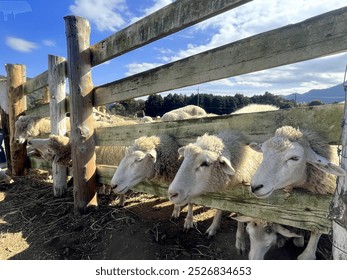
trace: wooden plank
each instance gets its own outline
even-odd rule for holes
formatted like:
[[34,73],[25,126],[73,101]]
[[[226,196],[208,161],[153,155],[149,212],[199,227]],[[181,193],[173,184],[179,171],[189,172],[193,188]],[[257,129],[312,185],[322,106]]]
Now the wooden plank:
[[284,125],[289,125],[315,131],[325,137],[330,144],[340,144],[341,140],[341,122],[343,114],[343,104],[333,104],[303,108],[284,109],[276,111],[255,113],[251,114],[229,115],[196,119],[185,120],[174,122],[160,122],[127,126],[119,126],[115,127],[99,128],[95,130],[95,141],[97,146],[128,145],[132,144],[133,140],[145,135],[149,136],[161,133],[166,133],[175,137],[183,145],[193,140],[205,133],[216,133],[225,130],[234,130],[241,131],[249,136],[249,142],[263,142],[272,136],[276,129]]
[[347,6],[321,15],[296,24],[290,25],[257,35],[235,42],[150,70],[107,84],[94,88],[94,106],[97,106],[118,101],[167,91],[188,86],[266,69],[316,58],[340,52],[347,51]]
[[33,78],[27,80],[27,81],[23,86],[23,91],[25,95],[29,94],[35,91],[43,88],[48,86],[48,71],[46,71],[42,73]]
[[[249,193],[248,188],[244,186],[240,186],[224,192],[216,193],[208,193],[194,200],[194,203],[231,212],[237,212],[245,215],[295,227],[310,230],[318,229],[323,233],[328,233],[330,229],[330,222],[327,218],[328,210],[333,195],[316,195],[306,192],[298,190],[294,191],[289,195],[281,190],[275,191],[271,198],[265,199],[258,199]],[[168,186],[160,185],[150,182],[143,182],[134,188],[136,191],[148,193],[167,198],[167,192]],[[117,167],[98,165],[97,170],[98,182],[105,184],[110,184],[111,179]]]
[[68,73],[70,93],[70,112],[71,134],[70,138],[71,142],[71,157],[73,165],[74,189],[74,204],[76,212],[84,212],[90,207],[97,206],[96,179],[96,163],[94,133],[93,102],[93,96],[92,91],[93,87],[91,74],[90,53],[88,49],[90,46],[90,26],[88,21],[80,17],[72,16],[68,16],[64,18],[65,20],[68,60]]
[[[66,92],[66,68],[59,67],[60,64],[66,65],[65,58],[49,55],[48,58],[48,75],[49,85],[50,101],[50,107],[51,133],[56,135],[65,136],[67,131],[65,118],[66,116],[66,108],[65,104]],[[66,194],[67,186],[67,167],[57,164],[53,161],[52,165],[53,187],[53,193],[55,197],[61,197]]]
[[95,66],[113,58],[135,49],[173,33],[186,28],[197,23],[251,1],[252,0],[180,0],[168,5],[122,30],[101,41],[90,47],[92,57],[91,64]]
[[10,141],[10,150],[11,158],[12,176],[23,176],[25,173],[26,147],[26,143],[22,144],[18,144],[14,139],[15,127],[15,123],[19,115],[25,111],[26,107],[26,100],[25,96],[23,92],[23,85],[26,80],[26,68],[24,65],[16,64],[6,64],[7,78],[7,88],[9,100],[8,99],[9,107],[8,109],[9,113],[9,119]]
[[42,105],[37,105],[36,107],[29,109],[28,108],[25,112],[25,116],[26,115],[34,117],[40,117],[44,118],[45,117],[49,117],[50,115],[50,105],[48,104],[40,104]]

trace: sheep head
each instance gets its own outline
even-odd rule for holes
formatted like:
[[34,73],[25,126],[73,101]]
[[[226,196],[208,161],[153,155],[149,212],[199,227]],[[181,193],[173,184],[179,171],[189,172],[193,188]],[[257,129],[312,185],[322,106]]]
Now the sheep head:
[[[254,149],[263,153],[263,159],[251,181],[251,191],[257,198],[265,198],[271,195],[274,190],[295,186],[300,186],[306,183],[310,176],[313,176],[312,168],[338,176],[345,176],[346,172],[327,158],[318,154],[311,149],[310,145],[303,137],[302,133],[298,130],[291,127],[282,127],[276,131],[275,136],[266,141],[261,146],[253,143],[250,146]],[[285,136],[283,131],[286,131],[291,135]],[[296,137],[292,136],[296,133]]]
[[111,187],[113,192],[123,194],[132,188],[137,184],[147,179],[153,178],[155,171],[154,166],[157,160],[157,152],[155,148],[158,143],[159,138],[154,136],[152,137],[142,137],[136,140],[134,145],[126,150],[125,155],[118,167],[111,181]]
[[216,136],[206,134],[203,136],[198,138],[196,142],[183,147],[179,148],[178,153],[185,158],[184,159],[174,179],[170,185],[168,191],[169,198],[175,205],[183,205],[191,201],[191,199],[209,191],[214,191],[223,187],[229,182],[231,176],[235,174],[235,171],[229,159],[229,155],[226,155],[224,145],[221,139]]
[[257,219],[250,217],[239,215],[241,216],[233,216],[231,217],[239,222],[247,223],[246,230],[249,235],[250,239],[250,245],[249,260],[262,260],[271,247],[278,245],[278,234],[284,237],[290,238],[293,237],[302,237],[302,236],[289,230],[285,228],[279,224],[273,223],[263,220]]
[[35,122],[36,122],[35,118],[34,118],[27,116],[20,116],[16,122],[15,123],[15,133],[14,138],[17,144],[22,144],[31,136],[37,136],[35,129]]

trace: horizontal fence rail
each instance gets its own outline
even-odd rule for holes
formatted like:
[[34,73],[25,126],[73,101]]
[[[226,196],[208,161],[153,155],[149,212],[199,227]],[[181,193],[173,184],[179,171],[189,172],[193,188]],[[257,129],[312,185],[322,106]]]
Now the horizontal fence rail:
[[97,106],[126,99],[144,96],[220,79],[253,72],[333,54],[347,50],[347,7],[320,15],[299,23],[283,27],[232,43],[168,64],[113,82],[94,88],[94,105]]
[[276,111],[248,114],[232,115],[194,119],[185,120],[174,122],[159,122],[147,124],[101,128],[95,129],[95,141],[97,146],[127,145],[131,145],[135,139],[144,135],[150,136],[165,133],[173,136],[179,140],[180,144],[184,145],[188,142],[193,140],[205,133],[217,133],[224,130],[235,130],[244,132],[252,142],[263,142],[267,139],[272,136],[276,129],[284,125],[288,125],[312,130],[323,135],[329,143],[335,145],[341,143],[341,123],[344,105],[342,104],[335,104],[333,105],[316,106],[307,108],[301,108],[285,109]]
[[[245,186],[237,186],[231,190],[222,192],[205,194],[193,200],[192,202],[198,204],[227,211],[241,213],[245,215],[295,227],[312,231],[317,228],[323,233],[328,233],[330,228],[330,222],[327,218],[332,195],[315,195],[299,190],[293,191],[291,195],[286,194],[282,190],[276,191],[269,199],[257,199],[251,194]],[[136,191],[148,193],[162,197],[167,197],[167,193],[168,185],[161,185],[150,182],[139,183],[135,188]],[[98,165],[97,170],[98,181],[105,184],[109,184],[116,169],[115,167],[102,165]]]
[[197,23],[234,8],[251,1],[252,0],[180,0],[168,5],[109,37],[90,47],[91,57],[91,65],[95,66],[125,53],[140,47],[171,34],[184,29]]

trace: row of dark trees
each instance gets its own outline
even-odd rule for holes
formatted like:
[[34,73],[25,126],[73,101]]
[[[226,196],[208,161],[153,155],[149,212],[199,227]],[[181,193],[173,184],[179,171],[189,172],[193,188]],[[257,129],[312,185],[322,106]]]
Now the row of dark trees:
[[132,116],[139,111],[144,111],[145,115],[155,117],[160,116],[169,111],[188,105],[197,105],[203,108],[208,113],[212,113],[220,115],[229,114],[240,108],[252,103],[263,104],[271,104],[283,108],[289,108],[295,105],[294,101],[289,101],[279,96],[266,92],[265,94],[248,97],[241,94],[236,94],[233,96],[224,96],[208,94],[193,94],[189,96],[178,94],[171,94],[171,93],[164,97],[156,94],[148,96],[148,97],[145,101],[140,99],[137,100],[133,99],[117,102],[108,109],[113,113],[121,115]]

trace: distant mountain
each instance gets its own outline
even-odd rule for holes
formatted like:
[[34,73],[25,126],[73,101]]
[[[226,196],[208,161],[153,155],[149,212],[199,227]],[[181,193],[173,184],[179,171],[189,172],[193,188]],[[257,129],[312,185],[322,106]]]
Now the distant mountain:
[[314,100],[319,100],[324,103],[329,103],[340,102],[345,100],[345,96],[344,89],[342,84],[341,84],[325,89],[315,89],[311,90],[306,93],[302,94],[292,94],[282,97],[288,100],[296,100],[297,103],[306,103],[310,102]]

